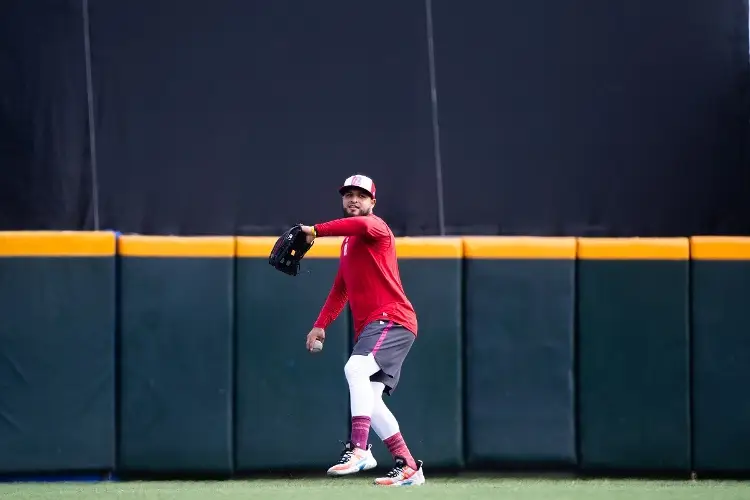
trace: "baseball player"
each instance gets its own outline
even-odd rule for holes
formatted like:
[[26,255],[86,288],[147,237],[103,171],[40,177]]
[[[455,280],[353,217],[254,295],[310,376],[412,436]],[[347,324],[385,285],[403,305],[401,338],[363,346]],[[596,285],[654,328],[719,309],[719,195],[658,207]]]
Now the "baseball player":
[[329,476],[344,476],[377,466],[368,441],[370,428],[382,439],[395,460],[395,467],[387,475],[375,479],[375,485],[396,486],[422,485],[425,481],[421,462],[413,458],[400,432],[397,420],[384,403],[382,394],[391,395],[398,384],[402,365],[417,335],[417,320],[415,312],[402,287],[395,249],[395,238],[388,225],[373,213],[376,200],[376,186],[370,177],[355,175],[346,179],[339,191],[342,196],[344,217],[312,226],[301,226],[309,243],[316,237],[343,236],[339,268],[332,287],[319,315],[307,337],[307,347],[310,351],[315,340],[325,341],[325,328],[335,320],[348,300],[353,315],[355,345],[344,369],[349,388],[352,419],[350,439],[346,444],[339,461],[327,470]]

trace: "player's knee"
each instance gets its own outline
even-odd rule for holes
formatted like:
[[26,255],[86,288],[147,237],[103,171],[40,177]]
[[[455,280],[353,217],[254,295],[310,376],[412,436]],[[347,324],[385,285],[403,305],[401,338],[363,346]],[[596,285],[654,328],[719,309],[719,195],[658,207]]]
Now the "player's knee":
[[358,379],[369,379],[369,377],[372,373],[368,357],[359,355],[352,355],[344,366],[344,372],[347,380],[352,381]]
[[361,372],[360,365],[357,361],[358,356],[351,356],[347,362],[344,367],[345,378],[349,381],[355,380],[359,376]]

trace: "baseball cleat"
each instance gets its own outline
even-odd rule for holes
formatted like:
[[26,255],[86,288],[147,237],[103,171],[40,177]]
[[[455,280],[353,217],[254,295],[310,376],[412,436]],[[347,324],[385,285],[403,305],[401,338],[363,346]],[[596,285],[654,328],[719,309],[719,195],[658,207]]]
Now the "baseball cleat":
[[425,484],[425,479],[422,466],[423,462],[419,460],[416,461],[417,467],[414,469],[407,465],[405,460],[401,457],[396,457],[396,466],[385,476],[374,479],[374,484],[380,486],[416,486]]
[[341,455],[339,462],[328,469],[327,475],[332,476],[344,476],[371,469],[377,466],[377,462],[372,454],[371,449],[372,445],[368,445],[366,450],[354,447],[351,442],[346,442],[344,450]]

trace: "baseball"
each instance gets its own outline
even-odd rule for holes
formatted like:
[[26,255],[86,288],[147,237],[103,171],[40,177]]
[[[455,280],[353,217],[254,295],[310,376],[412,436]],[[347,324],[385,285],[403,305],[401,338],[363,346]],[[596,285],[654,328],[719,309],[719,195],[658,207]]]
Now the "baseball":
[[312,352],[320,352],[323,348],[323,343],[319,340],[315,340],[312,345]]

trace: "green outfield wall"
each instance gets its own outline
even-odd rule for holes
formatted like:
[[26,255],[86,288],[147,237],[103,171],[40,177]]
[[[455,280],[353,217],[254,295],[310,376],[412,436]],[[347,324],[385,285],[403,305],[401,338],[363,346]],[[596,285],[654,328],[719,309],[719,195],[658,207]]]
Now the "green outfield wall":
[[[745,475],[750,472],[750,272],[750,237],[626,238],[624,239],[511,237],[397,238],[402,282],[419,316],[419,334],[404,367],[400,385],[391,397],[385,396],[414,455],[433,471],[494,469],[579,471],[590,474],[648,473]],[[350,411],[344,367],[353,343],[349,308],[328,328],[324,350],[316,355],[305,351],[305,339],[330,289],[338,264],[341,238],[319,239],[303,261],[301,274],[293,278],[273,270],[266,259],[276,237],[158,237],[110,233],[6,232],[0,240],[0,475],[111,473],[125,477],[152,475],[221,476],[312,470],[321,473],[336,460],[349,433]],[[374,430],[370,440],[382,471],[392,460]]]
[[579,239],[577,282],[578,352],[578,390],[580,466],[589,469],[671,470],[689,472],[691,467],[690,450],[689,267],[689,242],[687,238],[635,240],[587,239]]
[[466,403],[465,407],[467,458],[472,465],[497,465],[514,468],[527,466],[568,467],[576,463],[574,400],[574,314],[576,241],[572,238],[465,238],[464,341],[466,346],[466,368],[465,373]]
[[116,271],[115,267],[116,241],[114,233],[0,233],[0,473],[46,473],[61,470],[107,470],[115,467],[116,439]]
[[692,338],[693,458],[694,468],[703,471],[733,473],[750,470],[750,238],[697,237],[692,239],[691,283],[692,305],[691,310]]
[[119,403],[118,469],[127,474],[169,472],[229,474],[233,468],[233,404],[234,268],[235,240],[230,237],[171,238],[167,237],[123,236],[118,241],[118,291]]
[[235,453],[237,470],[243,472],[329,467],[342,448],[339,440],[346,440],[350,420],[348,389],[342,370],[349,353],[349,323],[346,309],[328,329],[323,351],[313,357],[305,348],[306,338],[329,292],[337,268],[340,239],[319,239],[306,256],[303,273],[295,277],[287,276],[268,265],[268,254],[276,238],[238,238],[235,298],[237,303],[235,357],[236,390],[235,395]]

